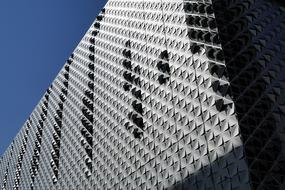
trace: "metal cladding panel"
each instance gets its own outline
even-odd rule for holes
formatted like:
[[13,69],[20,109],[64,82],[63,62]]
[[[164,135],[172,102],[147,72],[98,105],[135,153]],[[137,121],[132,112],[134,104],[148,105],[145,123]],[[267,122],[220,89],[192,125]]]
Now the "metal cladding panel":
[[[241,27],[233,30],[228,24],[231,20],[226,17],[228,11],[233,11],[229,7],[237,6],[234,19],[244,13],[255,17],[262,12],[252,12],[248,2],[259,7],[267,5],[271,7],[268,13],[278,8],[276,4],[264,3],[253,3],[249,1],[222,1],[156,0],[109,0],[68,60],[33,112],[28,120],[0,161],[0,184],[2,189],[217,189],[253,189],[267,187],[268,183],[264,180],[258,188],[255,176],[262,169],[255,170],[250,150],[255,141],[246,140],[261,137],[251,132],[252,137],[248,138],[246,130],[256,123],[250,123],[249,118],[261,117],[258,111],[248,115],[242,109],[250,109],[251,103],[245,100],[247,96],[240,91],[246,76],[242,76],[237,72],[243,72],[243,68],[233,66],[231,58],[242,64],[242,60],[236,58],[233,54],[239,55],[232,48],[242,48],[241,46],[235,47],[234,37],[228,31],[241,32],[245,25],[233,24]],[[280,94],[284,93],[277,73],[269,69],[267,75],[263,75],[264,80],[273,80]],[[284,130],[281,126],[284,113],[280,113],[281,120],[273,131],[277,137]],[[278,100],[271,109],[282,110],[282,100]],[[283,159],[281,149],[277,149],[279,155],[277,165],[281,168]],[[280,8],[274,17],[281,19],[284,15],[284,9]],[[250,89],[252,83],[248,87],[249,97],[252,89],[260,89],[258,85]],[[252,34],[248,38],[238,37],[238,40],[255,38]],[[270,82],[268,89],[276,90]],[[284,22],[277,30],[282,31],[284,27]],[[284,40],[280,35],[280,49]],[[251,20],[252,27],[259,26]],[[258,160],[263,156],[252,156]],[[255,69],[249,71],[258,74]],[[270,160],[270,166],[276,165]],[[265,60],[270,59],[266,53]],[[253,39],[250,44],[256,45]],[[262,108],[263,113],[269,111]],[[263,99],[264,104],[269,102]]]
[[213,5],[215,12],[216,18],[229,76],[229,80],[231,85],[233,98],[235,105],[245,149],[245,153],[247,160],[250,173],[250,181],[253,189],[284,189],[285,185],[284,176],[285,176],[284,127],[284,85],[285,35],[285,6],[284,1],[274,0],[246,1],[224,1],[214,0]]

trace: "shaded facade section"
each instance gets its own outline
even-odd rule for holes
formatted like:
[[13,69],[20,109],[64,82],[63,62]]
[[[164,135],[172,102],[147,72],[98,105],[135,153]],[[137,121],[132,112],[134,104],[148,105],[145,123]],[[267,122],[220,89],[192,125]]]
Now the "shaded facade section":
[[245,148],[245,152],[250,173],[251,184],[253,189],[284,189],[285,177],[284,173],[285,169],[284,135],[285,133],[285,109],[284,105],[285,85],[285,70],[284,66],[285,54],[285,10],[283,1],[271,1],[261,0],[257,1],[241,0],[230,1],[224,0],[213,0],[213,4],[220,36],[224,52],[227,70],[228,70],[232,92],[237,111],[240,128]]
[[[235,166],[232,164],[228,165],[229,161],[236,157],[243,157],[243,147],[238,147],[229,153],[221,157],[217,160],[211,163],[211,166],[206,166],[197,172],[192,174],[181,181],[175,185],[172,186],[166,189],[169,190],[190,190],[213,189],[217,189],[215,190],[224,189],[241,189],[243,190],[250,189],[247,181],[248,177],[247,166],[245,163],[241,162],[237,164],[240,168],[240,172],[236,175]],[[245,181],[238,182],[243,179]]]

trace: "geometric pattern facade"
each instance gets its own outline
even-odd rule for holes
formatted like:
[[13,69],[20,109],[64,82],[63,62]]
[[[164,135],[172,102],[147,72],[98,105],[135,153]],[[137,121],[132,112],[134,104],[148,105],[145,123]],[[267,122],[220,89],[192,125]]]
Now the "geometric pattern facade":
[[285,10],[282,1],[223,0],[109,0],[44,95],[14,140],[0,160],[0,186],[1,190],[12,189],[192,189],[223,189],[284,189],[285,154],[284,141],[284,105],[285,81],[284,74],[285,46]]
[[285,3],[281,1],[268,1],[264,0],[256,1],[237,0],[231,1],[220,1],[218,0],[213,2],[217,23],[226,61],[234,101],[238,118],[250,174],[251,184],[253,189],[285,189],[285,148],[284,144],[285,140],[284,135],[285,133],[284,84],[285,37]]

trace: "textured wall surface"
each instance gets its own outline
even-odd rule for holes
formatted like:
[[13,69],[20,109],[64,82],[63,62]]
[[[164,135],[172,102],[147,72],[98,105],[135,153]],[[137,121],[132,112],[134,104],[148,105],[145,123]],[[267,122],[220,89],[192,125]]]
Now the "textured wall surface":
[[218,0],[214,0],[213,5],[224,52],[227,67],[233,96],[239,121],[239,124],[245,148],[245,152],[249,167],[251,182],[253,189],[285,189],[285,155],[284,148],[285,120],[284,97],[285,93],[284,89],[285,71],[284,63],[285,59],[285,5],[283,1],[273,0],[260,0],[256,1],[242,0],[234,0],[230,1]]
[[[282,173],[278,176],[274,167],[282,168],[283,161],[282,121],[283,117],[282,96],[282,64],[269,61],[275,59],[280,61],[284,55],[271,47],[270,43],[274,44],[273,38],[281,44],[274,47],[284,52],[283,36],[278,34],[283,28],[284,9],[268,2],[240,1],[223,1],[149,0],[109,0],[106,5],[70,57],[1,160],[0,167],[0,184],[3,189],[198,189],[242,189],[278,187],[283,183]],[[264,18],[271,18],[267,14],[275,18],[276,34],[268,28],[269,42],[264,39],[267,33],[260,33],[260,39],[257,33],[264,28],[262,17],[254,14],[264,14]],[[281,177],[279,185],[268,186],[272,176],[276,178]],[[264,45],[266,52],[256,51]],[[261,61],[250,62],[260,55]],[[278,155],[267,158],[265,153]],[[278,110],[279,118],[275,117]],[[261,174],[263,179],[256,177]]]

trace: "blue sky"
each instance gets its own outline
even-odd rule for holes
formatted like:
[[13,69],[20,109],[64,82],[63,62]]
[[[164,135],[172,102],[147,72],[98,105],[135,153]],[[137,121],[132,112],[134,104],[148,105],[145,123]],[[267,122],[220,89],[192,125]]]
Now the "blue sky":
[[2,155],[35,107],[47,88],[51,83],[63,65],[65,61],[79,42],[101,9],[105,4],[107,0],[7,0],[1,0],[0,5],[0,92],[0,155]]

